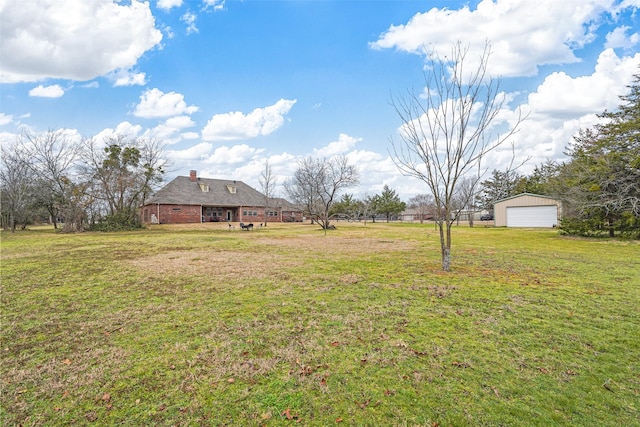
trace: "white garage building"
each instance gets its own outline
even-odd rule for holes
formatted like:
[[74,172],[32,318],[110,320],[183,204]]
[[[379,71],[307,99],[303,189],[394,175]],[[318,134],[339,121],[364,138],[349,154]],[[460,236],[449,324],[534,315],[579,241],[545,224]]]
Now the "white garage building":
[[518,195],[503,199],[495,203],[494,208],[494,218],[495,226],[518,227],[533,227],[550,228],[558,226],[563,212],[563,205],[562,201],[549,196],[538,195],[529,193],[523,193]]

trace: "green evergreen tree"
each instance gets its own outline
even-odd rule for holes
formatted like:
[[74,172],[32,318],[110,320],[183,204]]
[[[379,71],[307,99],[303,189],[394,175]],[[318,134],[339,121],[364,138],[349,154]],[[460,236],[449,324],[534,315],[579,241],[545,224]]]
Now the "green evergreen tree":
[[375,205],[375,209],[378,214],[385,215],[387,223],[390,219],[390,218],[403,212],[406,208],[406,203],[401,201],[396,191],[390,188],[385,183],[382,193],[376,197]]
[[604,119],[603,123],[581,132],[569,149],[571,159],[562,172],[565,197],[575,209],[575,218],[563,222],[563,228],[567,233],[596,234],[601,230],[606,231],[611,238],[618,234],[626,234],[640,238],[640,74],[635,76],[628,95],[619,97],[625,102],[616,112],[605,112],[599,116]]

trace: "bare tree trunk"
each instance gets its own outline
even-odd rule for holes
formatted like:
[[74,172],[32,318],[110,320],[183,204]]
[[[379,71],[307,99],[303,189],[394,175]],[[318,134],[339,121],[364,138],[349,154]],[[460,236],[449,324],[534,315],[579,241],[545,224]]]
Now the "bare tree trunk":
[[450,252],[450,248],[444,248],[442,252],[442,270],[446,272],[450,272],[450,263],[451,259]]

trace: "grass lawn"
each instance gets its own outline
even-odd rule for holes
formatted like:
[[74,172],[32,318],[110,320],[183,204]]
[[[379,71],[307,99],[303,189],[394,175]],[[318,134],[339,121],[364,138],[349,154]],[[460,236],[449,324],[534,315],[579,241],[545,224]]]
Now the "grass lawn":
[[437,231],[429,224],[339,224],[326,237],[316,225],[274,224],[247,233],[214,223],[190,226],[157,226],[133,233],[65,235],[44,229],[1,234],[1,367],[0,424],[29,426],[106,425],[198,425],[501,426],[640,426],[640,243],[561,237],[556,231],[461,227],[454,230],[452,273],[441,273]]

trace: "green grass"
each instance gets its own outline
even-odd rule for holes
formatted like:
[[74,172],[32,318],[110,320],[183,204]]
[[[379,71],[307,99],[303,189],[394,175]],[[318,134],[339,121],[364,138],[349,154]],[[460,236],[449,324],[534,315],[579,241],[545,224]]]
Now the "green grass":
[[549,426],[640,426],[640,245],[636,242],[566,238],[554,231],[461,227],[454,230],[453,272],[441,273],[437,231],[429,224],[341,224],[326,236],[315,226],[273,224],[252,232],[230,231],[216,223],[187,227],[156,226],[148,230],[127,233],[66,235],[43,229],[1,235],[1,368],[0,425],[300,425]]

